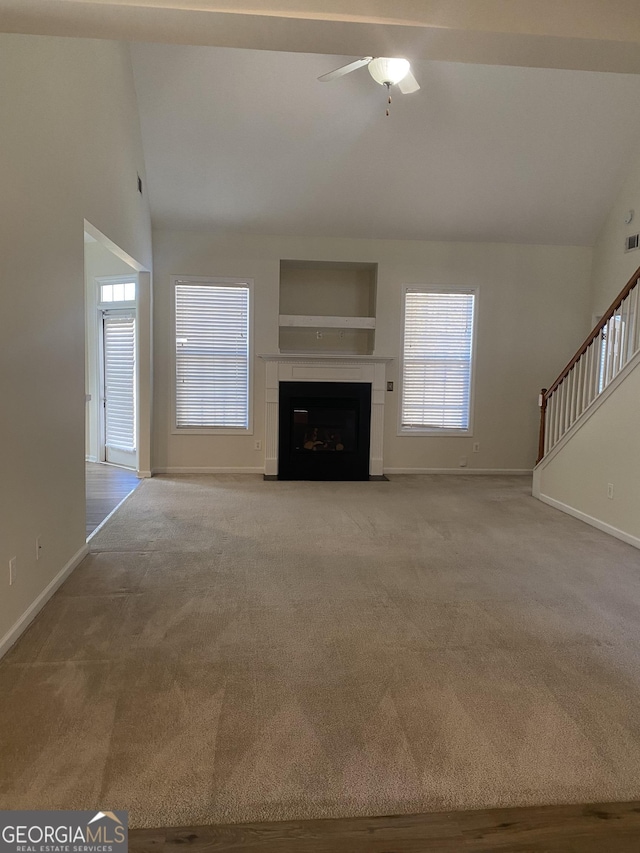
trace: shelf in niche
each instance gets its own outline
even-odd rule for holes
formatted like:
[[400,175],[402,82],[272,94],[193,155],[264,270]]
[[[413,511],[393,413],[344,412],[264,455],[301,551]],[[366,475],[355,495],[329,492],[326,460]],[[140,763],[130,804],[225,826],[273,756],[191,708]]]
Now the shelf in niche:
[[279,317],[279,327],[319,328],[340,328],[363,329],[375,329],[376,321],[374,317],[336,316],[280,314]]
[[364,355],[371,354],[374,349],[374,329],[337,327],[332,328],[320,327],[280,326],[279,347],[281,352],[306,352],[316,355],[330,351],[354,355]]
[[364,356],[373,353],[375,347],[377,263],[281,260],[279,298],[279,348],[281,352],[296,353],[305,352],[316,357],[324,353]]

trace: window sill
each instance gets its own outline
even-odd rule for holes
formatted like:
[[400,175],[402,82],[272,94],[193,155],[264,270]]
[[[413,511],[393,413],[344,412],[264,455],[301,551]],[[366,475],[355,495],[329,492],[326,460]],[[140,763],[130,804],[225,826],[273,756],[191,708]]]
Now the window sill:
[[436,428],[400,428],[397,433],[398,436],[423,436],[472,437],[473,433],[471,429],[458,429]]
[[170,431],[172,435],[240,435],[249,436],[253,435],[253,428],[224,428],[204,427],[202,428],[174,428]]

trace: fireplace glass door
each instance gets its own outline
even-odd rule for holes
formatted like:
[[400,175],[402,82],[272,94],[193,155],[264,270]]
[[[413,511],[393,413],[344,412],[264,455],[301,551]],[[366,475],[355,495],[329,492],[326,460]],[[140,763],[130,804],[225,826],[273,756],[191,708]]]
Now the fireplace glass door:
[[280,408],[279,479],[352,480],[368,480],[370,439],[371,387],[370,383],[297,383],[281,382],[280,387]]

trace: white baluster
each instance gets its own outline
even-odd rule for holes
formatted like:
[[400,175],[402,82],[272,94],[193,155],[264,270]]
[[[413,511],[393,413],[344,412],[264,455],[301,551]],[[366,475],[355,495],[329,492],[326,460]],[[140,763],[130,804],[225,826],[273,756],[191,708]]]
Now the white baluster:
[[556,388],[552,398],[554,401],[554,416],[553,439],[553,444],[555,445],[559,439],[560,427],[561,400],[559,392],[559,388]]
[[569,409],[570,399],[568,391],[568,380],[566,376],[561,383],[562,397],[562,410],[561,429],[560,438],[564,435],[568,428],[569,418]]
[[623,301],[619,310],[620,320],[618,326],[618,371],[624,367],[627,361],[626,350],[627,352],[627,344],[629,313],[629,295]]
[[585,353],[584,359],[585,359],[584,371],[583,400],[583,411],[589,406],[591,397],[592,365],[592,344],[590,344]]
[[576,405],[576,418],[580,417],[584,409],[584,386],[586,351],[580,358],[576,366],[577,368],[577,382]]
[[547,454],[552,444],[552,434],[553,412],[553,397],[547,399],[545,418],[544,448],[544,454]]
[[609,319],[606,328],[606,345],[605,368],[605,376],[603,390],[607,387],[613,377],[615,342],[615,318],[613,317]]
[[568,422],[568,429],[572,426],[575,420],[576,386],[576,378],[577,378],[575,365],[569,373],[568,382],[568,388],[569,400],[568,413],[569,417]]
[[637,282],[631,294],[630,325],[628,337],[629,345],[628,359],[634,355],[638,348],[638,332],[640,325],[638,321],[638,313],[640,306],[640,286]]
[[597,394],[598,380],[599,353],[600,351],[600,338],[598,335],[592,342],[589,347],[589,357],[590,361],[589,374],[589,379],[588,404],[589,406]]

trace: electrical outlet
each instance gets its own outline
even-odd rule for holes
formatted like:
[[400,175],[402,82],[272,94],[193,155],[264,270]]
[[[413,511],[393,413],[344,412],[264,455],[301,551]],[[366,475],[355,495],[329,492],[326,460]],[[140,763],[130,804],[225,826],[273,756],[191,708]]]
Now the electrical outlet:
[[36,553],[36,560],[40,559],[42,549],[41,538],[42,537],[38,536],[35,541]]
[[608,499],[613,499],[614,497],[614,484],[610,483],[607,486],[607,495]]
[[260,451],[262,448],[262,444],[261,440],[255,440],[254,443],[254,448],[256,451]]
[[473,445],[473,452],[476,453],[480,452],[480,443],[478,442],[474,442]]
[[17,561],[17,557],[12,557],[9,562],[9,585],[13,585],[15,581],[16,577]]
[[459,460],[459,466],[462,467],[466,467],[467,465],[467,461],[468,461],[466,456],[462,456]]

